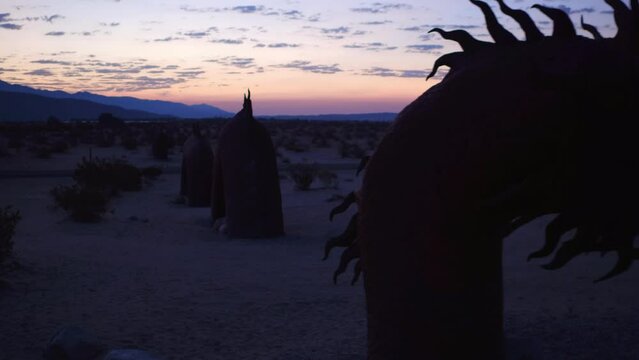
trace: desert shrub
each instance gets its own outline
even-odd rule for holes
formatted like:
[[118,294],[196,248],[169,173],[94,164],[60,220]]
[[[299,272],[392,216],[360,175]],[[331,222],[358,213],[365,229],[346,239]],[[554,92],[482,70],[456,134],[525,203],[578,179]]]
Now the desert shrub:
[[294,181],[296,189],[304,191],[309,190],[310,186],[316,177],[318,172],[318,168],[316,164],[303,164],[294,164],[289,167],[289,174],[290,178]]
[[20,149],[24,146],[24,141],[22,136],[18,135],[15,135],[10,137],[8,143],[8,147],[14,149],[18,151]]
[[78,185],[75,184],[70,186],[61,185],[54,188],[51,192],[56,206],[68,212],[74,221],[85,222],[95,222],[100,220],[102,216],[107,210],[108,198],[103,189]]
[[9,141],[4,136],[0,135],[0,156],[5,156],[9,154]]
[[173,145],[173,140],[164,132],[162,132],[156,136],[153,142],[152,147],[152,153],[154,157],[159,160],[167,160],[168,158],[169,152]]
[[125,149],[129,150],[133,150],[137,149],[139,145],[137,137],[133,135],[124,135],[121,140],[121,144]]
[[14,244],[12,239],[15,232],[16,225],[20,221],[21,217],[20,212],[16,210],[12,210],[12,206],[8,206],[0,209],[0,265],[9,257],[13,249]]
[[309,150],[307,145],[303,144],[300,143],[298,139],[294,138],[286,138],[281,145],[285,150],[293,152],[300,153],[305,152]]
[[63,153],[69,150],[69,145],[66,141],[62,140],[56,140],[51,144],[50,149],[52,153]]
[[48,145],[35,145],[29,148],[29,150],[38,158],[43,159],[47,159],[51,158],[52,150],[51,152],[51,147]]
[[95,142],[98,147],[100,147],[109,148],[115,145],[115,137],[112,133],[108,132],[100,132],[99,134],[98,132]]
[[337,174],[325,169],[324,169],[317,171],[317,177],[324,187],[330,189],[337,189],[338,187],[338,178]]
[[88,160],[84,157],[75,170],[73,178],[80,186],[99,189],[108,193],[106,194],[116,194],[120,191],[137,191],[141,189],[142,183],[142,175],[140,170],[136,167],[121,159],[101,159],[97,158]]
[[342,158],[355,158],[360,159],[366,155],[365,150],[357,144],[346,142],[342,142],[338,149],[339,153]]
[[143,177],[147,178],[152,180],[158,177],[158,176],[162,174],[162,169],[158,167],[155,166],[152,166],[148,167],[142,168],[141,173]]

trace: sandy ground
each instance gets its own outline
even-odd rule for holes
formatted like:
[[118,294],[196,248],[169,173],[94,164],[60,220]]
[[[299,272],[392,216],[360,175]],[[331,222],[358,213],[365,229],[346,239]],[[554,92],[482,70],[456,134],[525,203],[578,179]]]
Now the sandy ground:
[[[321,261],[324,240],[341,232],[350,216],[342,215],[330,224],[327,213],[336,204],[325,201],[336,193],[344,194],[353,189],[353,171],[340,171],[340,190],[317,189],[305,192],[294,190],[291,180],[282,179],[286,237],[268,240],[230,240],[210,230],[208,208],[195,209],[173,203],[178,190],[178,174],[166,174],[139,193],[126,193],[112,203],[114,211],[99,224],[80,224],[70,221],[62,212],[51,209],[50,188],[71,181],[67,178],[0,179],[0,204],[14,204],[24,215],[15,235],[15,257],[23,267],[4,276],[10,285],[0,290],[0,360],[39,359],[48,340],[61,325],[77,325],[91,330],[112,347],[144,349],[170,359],[364,359],[366,336],[363,285],[349,286],[350,270],[335,287],[330,280],[339,256],[336,251],[326,263]],[[506,336],[531,342],[545,359],[639,359],[639,271],[636,267],[619,277],[598,285],[591,282],[609,270],[615,259],[613,253],[602,259],[595,255],[578,258],[561,271],[549,272],[525,261],[526,255],[541,245],[545,219],[541,219],[514,233],[505,243],[505,272]],[[42,160],[63,168],[62,161]]]

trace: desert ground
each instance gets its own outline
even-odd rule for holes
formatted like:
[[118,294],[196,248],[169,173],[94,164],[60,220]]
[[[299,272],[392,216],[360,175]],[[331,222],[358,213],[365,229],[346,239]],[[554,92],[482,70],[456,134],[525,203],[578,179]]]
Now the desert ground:
[[[322,261],[324,241],[342,232],[354,209],[330,222],[327,215],[343,195],[357,188],[361,178],[354,175],[361,155],[371,152],[389,124],[345,123],[272,122],[269,127],[278,151],[286,236],[274,239],[233,240],[211,229],[209,208],[189,208],[178,200],[181,155],[178,143],[165,161],[152,158],[149,142],[142,140],[134,150],[125,149],[117,140],[99,145],[80,133],[64,151],[44,154],[36,146],[49,146],[51,138],[65,138],[68,129],[45,130],[4,129],[9,140],[17,133],[22,146],[5,150],[0,160],[0,206],[11,205],[23,214],[16,231],[13,258],[0,274],[0,360],[39,359],[50,337],[65,324],[87,328],[112,348],[140,348],[166,359],[365,359],[366,317],[363,284],[350,285],[350,270],[334,285],[331,278],[340,254],[335,249],[327,261]],[[542,245],[544,228],[549,216],[532,222],[504,240],[505,330],[508,338],[522,346],[532,359],[639,359],[639,269],[635,268],[609,281],[593,285],[593,280],[607,272],[615,262],[615,254],[581,256],[557,272],[540,269],[542,261],[526,262],[527,255]],[[124,157],[136,166],[157,166],[164,170],[161,176],[138,192],[123,193],[112,201],[102,221],[95,223],[76,223],[65,212],[54,207],[50,191],[54,186],[69,184],[75,165],[90,153],[92,157]],[[314,162],[337,175],[337,183],[328,184],[316,179],[306,191],[298,190],[287,171],[289,164]],[[220,124],[210,126],[209,135],[213,141]]]

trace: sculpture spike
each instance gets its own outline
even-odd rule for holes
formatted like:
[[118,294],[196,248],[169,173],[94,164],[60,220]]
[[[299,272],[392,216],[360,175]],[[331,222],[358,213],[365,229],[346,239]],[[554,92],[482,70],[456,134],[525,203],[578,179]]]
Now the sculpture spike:
[[544,34],[541,32],[532,19],[525,11],[510,8],[503,0],[497,0],[500,6],[501,11],[505,14],[513,18],[520,26],[523,30],[526,36],[526,39],[528,42],[532,42],[540,40],[544,38]]
[[472,3],[480,8],[484,15],[487,26],[488,31],[494,40],[498,44],[507,44],[514,43],[518,42],[517,38],[500,24],[497,19],[490,6],[484,2],[479,0],[470,0]]
[[593,35],[594,39],[597,40],[601,40],[604,38],[603,37],[596,27],[590,24],[585,23],[584,21],[583,14],[581,17],[581,25],[583,29]]
[[435,32],[439,34],[445,39],[454,41],[460,44],[464,52],[472,52],[476,51],[481,48],[484,48],[492,44],[481,41],[476,39],[470,34],[464,30],[460,30],[446,31],[439,28],[434,28],[428,32],[430,33]]
[[442,66],[447,66],[453,69],[459,64],[459,62],[465,53],[463,52],[455,52],[453,53],[445,54],[437,59],[434,64],[431,73],[427,76],[426,81],[434,76],[435,76],[438,70]]
[[536,4],[531,7],[539,10],[553,21],[553,32],[552,37],[556,38],[567,39],[575,38],[577,35],[576,30],[569,16],[562,10],[556,8],[552,8]]
[[560,241],[562,236],[569,231],[575,228],[577,224],[571,217],[564,214],[560,214],[552,220],[546,227],[545,232],[545,241],[544,245],[541,249],[530,254],[527,259],[529,262],[531,259],[544,257],[550,255],[556,248]]
[[352,286],[355,285],[359,278],[362,272],[362,270],[361,259],[357,259],[359,260],[355,263],[354,269],[353,280],[352,278],[351,284]]
[[621,274],[629,269],[633,262],[632,251],[625,250],[623,251],[618,251],[618,260],[612,270],[605,275],[598,279],[594,281],[596,283],[604,281]]
[[350,206],[352,204],[356,202],[357,198],[355,192],[350,192],[344,199],[341,204],[332,209],[329,215],[329,221],[332,221],[335,215],[338,214],[345,212]]
[[335,247],[347,247],[351,245],[357,238],[357,220],[358,214],[354,214],[347,226],[347,227],[343,233],[336,237],[332,238],[326,242],[325,247],[325,253],[323,261],[327,259],[329,255],[331,250]]
[[344,250],[341,256],[339,265],[337,270],[334,272],[333,279],[334,284],[337,284],[337,279],[339,275],[345,272],[347,267],[350,262],[355,259],[360,257],[359,246],[356,242]]
[[618,30],[616,37],[625,36],[633,32],[633,15],[631,10],[627,7],[623,1],[619,0],[605,0],[606,3],[613,9],[614,13],[614,17]]
[[251,100],[251,94],[250,89],[247,89],[248,95],[247,99],[250,100]]

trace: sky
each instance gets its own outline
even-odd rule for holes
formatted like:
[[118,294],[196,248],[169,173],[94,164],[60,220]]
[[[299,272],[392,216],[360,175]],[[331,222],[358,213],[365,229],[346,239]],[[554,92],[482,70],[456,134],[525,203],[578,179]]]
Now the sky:
[[[464,29],[482,40],[490,40],[480,10],[466,0],[410,0],[390,2],[338,0],[316,1],[277,0],[271,1],[178,0],[0,0],[0,80],[49,90],[88,91],[109,96],[130,96],[195,104],[206,103],[235,113],[241,106],[243,93],[250,88],[255,113],[261,115],[397,112],[439,80],[424,81],[436,58],[446,53],[459,50],[457,45],[427,31],[433,28]],[[530,5],[535,3],[564,8],[578,25],[580,16],[598,27],[605,36],[613,36],[616,30],[610,9],[603,0],[506,0],[510,7],[528,10],[544,33],[551,34],[553,24]],[[496,1],[486,0],[496,11],[502,23],[522,40],[522,33],[513,21],[499,13]]]

